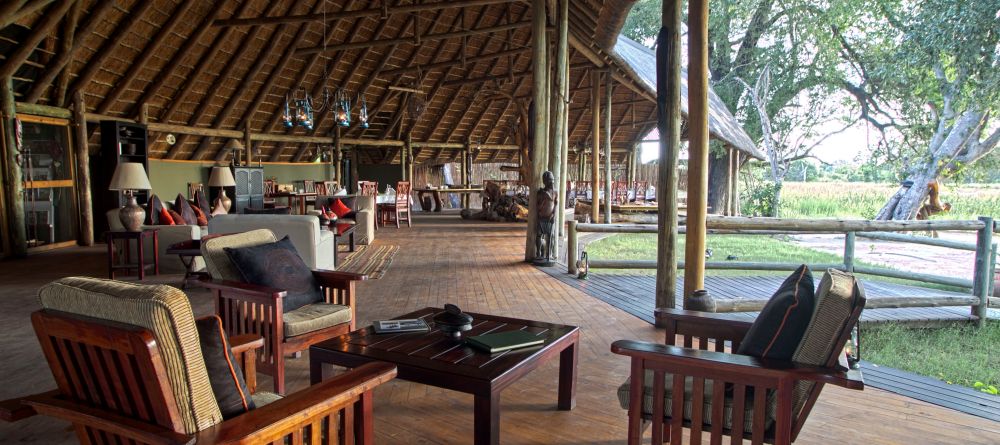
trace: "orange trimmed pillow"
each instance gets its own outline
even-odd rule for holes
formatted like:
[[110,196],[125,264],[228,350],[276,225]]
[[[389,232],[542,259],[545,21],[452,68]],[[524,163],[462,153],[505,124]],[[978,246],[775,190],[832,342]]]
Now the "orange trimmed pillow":
[[338,218],[342,218],[346,215],[352,211],[352,210],[343,203],[340,199],[335,199],[331,204],[330,209],[336,214]]
[[197,223],[200,226],[207,226],[208,222],[207,218],[203,211],[197,206],[191,206],[192,209],[196,217]]
[[159,224],[162,225],[175,225],[173,218],[169,212],[165,207],[160,207]]

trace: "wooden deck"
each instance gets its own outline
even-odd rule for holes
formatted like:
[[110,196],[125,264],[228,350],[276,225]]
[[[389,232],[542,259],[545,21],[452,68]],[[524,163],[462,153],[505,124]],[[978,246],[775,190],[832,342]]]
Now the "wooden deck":
[[[651,323],[655,306],[655,277],[651,275],[601,273],[600,269],[592,273],[584,281],[566,273],[565,266],[542,269],[547,273],[565,283]],[[862,316],[862,322],[867,324],[894,322],[926,326],[958,322],[968,322],[972,320],[970,307],[929,307],[922,308],[866,309]],[[784,278],[780,276],[706,276],[705,287],[715,299],[766,299],[779,287]],[[868,299],[899,297],[944,296],[969,297],[965,294],[862,278]],[[679,277],[676,293],[677,306],[682,307],[683,277]],[[739,315],[751,320],[756,317],[757,312],[740,312]]]
[[[557,362],[542,366],[501,393],[501,438],[502,444],[624,444],[626,435],[626,414],[619,407],[614,391],[628,377],[629,361],[608,351],[612,341],[619,339],[662,341],[662,330],[522,262],[525,225],[461,221],[454,215],[418,216],[410,229],[380,228],[375,243],[402,246],[384,278],[359,284],[359,324],[449,302],[473,311],[581,326],[577,407],[571,411],[556,410]],[[1000,434],[1000,424],[920,401],[872,388],[860,392],[827,387],[795,444],[995,444]],[[0,346],[6,357],[0,363],[0,399],[54,387],[31,328],[28,315],[38,307],[35,292],[41,284],[64,275],[104,275],[101,248],[76,248],[3,263],[0,272],[0,322],[6,328]],[[376,444],[471,444],[473,396],[394,379],[374,391]],[[33,419],[14,425],[0,423],[0,443],[76,443],[67,425],[46,419]],[[290,359],[288,378],[290,391],[306,389],[309,381],[308,358]],[[210,295],[205,291],[189,290],[196,316],[213,311]],[[180,274],[153,280],[166,283],[180,283]],[[271,386],[266,376],[261,379],[262,390]]]

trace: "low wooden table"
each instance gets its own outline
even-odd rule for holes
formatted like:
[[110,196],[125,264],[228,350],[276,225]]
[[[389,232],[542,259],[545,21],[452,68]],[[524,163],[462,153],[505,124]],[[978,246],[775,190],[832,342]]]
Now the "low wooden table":
[[[428,211],[441,212],[443,207],[442,193],[451,193],[464,194],[481,193],[484,189],[481,187],[471,187],[469,188],[451,188],[429,189],[413,189],[413,191],[417,193],[417,199],[423,211]],[[426,194],[430,194],[432,198],[432,203],[431,207],[425,206],[423,200],[423,196]]]
[[[146,269],[152,267],[155,275],[159,275],[158,240],[158,229],[145,229],[136,232],[128,231],[107,231],[105,235],[108,248],[108,261],[109,279],[115,279],[115,270],[137,270],[138,281],[144,279]],[[144,241],[146,237],[151,237],[153,244],[153,264],[145,264]],[[116,261],[114,240],[123,240],[124,261]],[[136,254],[137,258],[135,262],[132,261],[130,247],[132,240],[136,241],[137,249]]]
[[356,249],[355,238],[355,233],[358,225],[354,223],[340,223],[332,222],[329,227],[334,236],[334,268],[336,269],[338,262],[338,254],[339,250],[338,246],[343,243],[345,239],[349,239],[349,251],[353,253]]
[[221,236],[230,235],[228,234],[223,234],[207,235],[200,239],[188,240],[173,244],[169,246],[165,253],[179,256],[186,269],[181,288],[184,290],[189,283],[196,284],[200,278],[210,276],[207,272],[194,271],[195,259],[202,256],[201,249],[201,245],[202,241]]
[[[542,364],[557,356],[559,361],[558,406],[559,410],[571,410],[575,405],[575,394],[579,345],[579,327],[496,316],[470,313],[474,318],[472,330],[464,334],[468,336],[522,329],[546,339],[543,345],[492,354],[486,353],[447,338],[437,328],[425,333],[375,334],[371,326],[311,346],[309,352],[312,385],[322,381],[323,363],[353,368],[375,360],[397,364],[398,378],[474,395],[474,426],[475,444],[499,444],[500,392]],[[442,308],[427,308],[396,317],[400,319],[423,318],[430,324],[435,313],[443,312]]]

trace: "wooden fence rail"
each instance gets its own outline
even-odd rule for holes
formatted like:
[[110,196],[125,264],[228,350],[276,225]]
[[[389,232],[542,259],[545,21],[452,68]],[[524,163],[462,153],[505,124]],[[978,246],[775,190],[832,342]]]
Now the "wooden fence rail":
[[[990,217],[981,217],[977,220],[961,221],[955,220],[909,221],[829,220],[803,220],[772,218],[710,216],[707,227],[709,233],[760,235],[818,233],[841,233],[845,235],[843,263],[809,265],[818,270],[834,268],[850,272],[952,286],[970,291],[970,297],[941,296],[937,297],[874,299],[867,306],[883,308],[961,306],[969,306],[981,325],[986,317],[986,309],[991,306],[1000,307],[1000,299],[992,298],[997,249],[992,236],[999,228]],[[920,244],[975,252],[975,268],[972,280],[854,264],[856,237],[888,241]],[[569,221],[567,248],[567,271],[571,274],[578,274],[580,256],[579,233],[657,233],[657,225],[617,224],[586,224]],[[776,271],[793,271],[799,264],[785,263],[734,262],[705,262],[705,269]],[[614,260],[587,258],[588,268],[633,269],[657,269],[656,260]],[[898,233],[914,231],[976,231],[978,241],[973,244]],[[767,300],[723,300],[718,302],[718,312],[753,311],[759,310]],[[682,270],[685,264],[682,260],[677,267]],[[684,234],[686,227],[680,226],[679,231]]]

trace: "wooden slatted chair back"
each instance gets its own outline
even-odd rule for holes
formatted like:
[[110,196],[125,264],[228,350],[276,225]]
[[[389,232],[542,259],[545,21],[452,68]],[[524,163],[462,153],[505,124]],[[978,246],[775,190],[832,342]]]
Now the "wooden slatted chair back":
[[646,194],[648,187],[648,181],[634,181],[635,197],[635,203],[641,203],[645,202],[646,198]]
[[409,201],[409,196],[411,191],[411,187],[410,182],[406,181],[401,181],[397,183],[395,203],[396,203],[397,207],[404,206],[408,211]]
[[[153,335],[150,331],[140,327],[52,310],[42,310],[32,314],[32,324],[61,394],[67,399],[80,401],[99,409],[166,428],[179,433],[183,432],[182,420],[176,409],[176,403]],[[132,443],[129,438],[121,437],[113,430],[102,430],[92,426],[77,424],[76,430],[81,443]]]
[[378,181],[358,181],[358,194],[365,196],[370,196],[375,197],[378,193]]
[[590,181],[575,181],[575,196],[578,198],[587,198],[587,192],[590,191],[591,187]]
[[628,183],[624,181],[613,181],[612,202],[619,204],[624,204],[629,201],[628,190]]

